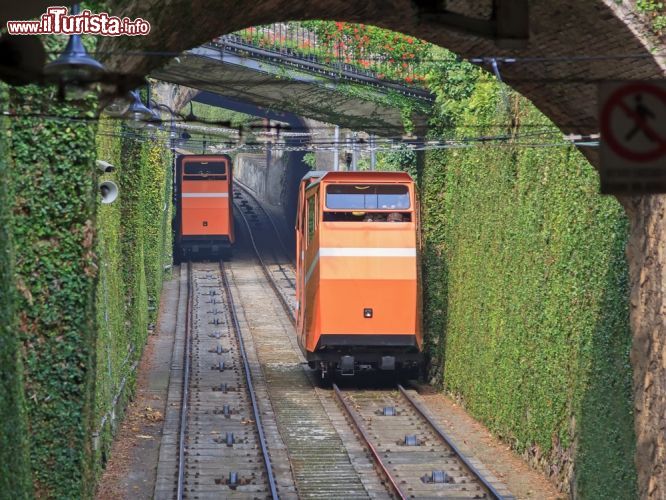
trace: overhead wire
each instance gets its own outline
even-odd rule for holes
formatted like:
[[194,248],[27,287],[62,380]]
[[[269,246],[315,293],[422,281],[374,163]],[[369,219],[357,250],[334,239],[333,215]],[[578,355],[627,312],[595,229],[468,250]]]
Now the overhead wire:
[[[490,56],[468,57],[464,60],[477,64],[489,64],[497,75],[497,64],[539,63],[554,62],[575,62],[666,57],[666,53],[641,54],[594,54],[520,57]],[[99,56],[122,55],[126,57],[201,57],[197,55],[185,52],[140,50],[136,51],[100,51],[93,52]],[[543,83],[593,83],[606,80],[602,78],[582,78],[578,77],[544,78],[529,77],[525,78],[505,77],[508,83],[524,82]],[[3,116],[16,117],[36,117],[44,119],[84,121],[97,122],[99,117],[80,116],[76,117],[51,115],[46,113],[22,113],[14,114],[5,112]],[[171,118],[172,126],[176,128],[185,128],[187,123],[221,126],[229,125],[229,122],[198,117],[189,120],[179,114]],[[313,135],[317,129],[328,129],[329,125],[296,127],[292,125],[287,127],[282,136]],[[505,129],[510,128],[506,123],[487,123],[472,125],[452,125],[451,130],[477,129],[490,130],[497,128]],[[416,57],[408,59],[410,63],[434,63],[439,62],[454,63],[464,61],[459,57],[452,57],[439,58],[435,57],[423,58]],[[557,124],[561,127],[568,130],[592,130],[596,125],[593,120]],[[403,127],[384,124],[374,128],[384,132],[396,131],[394,138],[399,137]],[[514,126],[515,130],[534,128],[548,128],[542,124],[521,123]],[[179,81],[179,84],[207,84],[209,80],[198,78],[190,78]],[[248,90],[275,83],[271,82],[244,82]],[[229,128],[225,131],[202,131],[209,134],[240,133],[245,129]],[[237,80],[224,80],[216,79],[215,84],[237,83]],[[304,82],[280,81],[280,85],[300,84]],[[470,140],[487,143],[487,138],[481,136]],[[495,81],[478,82],[495,84]],[[570,144],[576,141],[569,141],[564,144]],[[433,144],[427,147],[440,147]],[[553,131],[553,135],[562,133]],[[371,60],[374,56],[365,57]],[[378,60],[386,60],[378,56]],[[512,141],[517,137],[513,134]],[[330,61],[336,61],[333,56]]]

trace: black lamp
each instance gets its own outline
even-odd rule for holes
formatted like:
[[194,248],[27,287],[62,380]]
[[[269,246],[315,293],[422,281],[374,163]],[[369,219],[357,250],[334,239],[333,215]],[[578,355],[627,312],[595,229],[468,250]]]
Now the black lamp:
[[[106,71],[103,65],[93,57],[89,56],[82,42],[81,35],[73,33],[70,37],[66,47],[62,54],[54,61],[48,64],[44,68],[44,75],[57,77],[61,83],[67,86],[73,86],[75,90],[79,90],[79,95],[84,94],[91,90],[90,85],[99,80],[99,77]],[[71,13],[73,15],[79,14],[80,10],[78,4],[72,6]]]
[[127,124],[129,127],[137,129],[145,127],[149,121],[153,119],[153,113],[145,106],[143,104],[137,91],[132,91],[131,93],[133,100],[124,116],[127,118]]
[[129,91],[125,95],[116,97],[111,100],[103,109],[104,114],[114,118],[124,117],[134,99],[133,95]]

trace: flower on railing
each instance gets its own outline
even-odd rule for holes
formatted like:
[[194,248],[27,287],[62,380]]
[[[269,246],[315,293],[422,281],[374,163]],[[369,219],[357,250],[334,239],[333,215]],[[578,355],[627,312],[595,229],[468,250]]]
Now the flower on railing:
[[430,44],[410,36],[371,26],[343,22],[317,21],[300,22],[269,26],[251,27],[236,33],[243,39],[263,47],[274,48],[281,51],[287,49],[295,53],[302,52],[310,57],[314,56],[328,64],[336,61],[365,70],[374,72],[378,78],[402,81],[408,84],[422,83],[426,80],[422,75],[425,71],[419,71],[423,60],[427,60],[431,48]]

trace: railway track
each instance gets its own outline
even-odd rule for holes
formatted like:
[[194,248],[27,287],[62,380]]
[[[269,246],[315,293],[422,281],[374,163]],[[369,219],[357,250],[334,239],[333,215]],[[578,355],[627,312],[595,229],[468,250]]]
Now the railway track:
[[155,498],[449,498],[511,498],[506,490],[479,463],[458,454],[454,444],[446,441],[422,407],[402,388],[393,391],[320,389],[304,362],[294,331],[295,273],[284,244],[275,245],[281,235],[269,212],[247,191],[233,193],[236,211],[248,236],[248,251],[226,264],[205,263],[182,266],[181,293],[177,333]]
[[464,455],[430,416],[424,406],[399,384],[396,390],[342,390],[334,384],[333,389],[337,399],[375,460],[378,469],[397,498],[462,498],[507,500],[513,498],[506,488],[480,463]]
[[181,265],[181,283],[185,282],[184,293],[181,286],[181,301],[186,305],[179,307],[182,348],[173,354],[182,353],[182,363],[177,358],[172,361],[172,378],[169,389],[169,402],[164,435],[160,451],[155,498],[278,498],[278,489],[253,380],[235,305],[222,264],[199,263]]
[[236,213],[240,215],[250,240],[250,244],[271,286],[279,296],[285,311],[295,325],[295,267],[293,263],[293,258],[283,241],[282,235],[272,215],[263,206],[249,188],[236,181],[237,188],[234,192],[234,202],[236,206]]

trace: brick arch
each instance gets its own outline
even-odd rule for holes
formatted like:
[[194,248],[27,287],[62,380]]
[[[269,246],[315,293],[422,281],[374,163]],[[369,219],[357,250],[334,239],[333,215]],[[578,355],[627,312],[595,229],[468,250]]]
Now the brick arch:
[[[666,62],[652,56],[649,48],[660,45],[648,33],[640,18],[614,0],[530,0],[530,43],[525,49],[500,49],[493,41],[467,32],[455,32],[439,22],[426,20],[416,5],[439,3],[426,0],[143,0],[136,0],[114,14],[145,18],[153,27],[148,37],[122,37],[105,39],[99,48],[109,54],[105,61],[108,66],[121,71],[145,74],[163,62],[159,57],[126,56],[127,50],[181,51],[204,43],[219,35],[255,25],[283,21],[310,19],[324,19],[372,24],[419,37],[446,48],[465,58],[481,56],[546,57],[551,61],[507,64],[501,68],[505,82],[528,98],[565,133],[598,133],[596,90],[596,80],[664,78]],[[636,460],[639,473],[639,493],[641,498],[662,498],[666,496],[666,439],[664,435],[662,415],[666,414],[666,327],[663,305],[666,297],[666,255],[663,250],[666,237],[666,196],[621,198],[631,222],[631,233],[627,251],[630,266],[632,348],[637,440]],[[464,5],[481,13],[488,10],[491,0],[448,0],[447,5]],[[640,56],[636,58],[552,60],[558,57],[628,55]],[[596,151],[588,149],[583,152],[594,166],[599,166]]]

